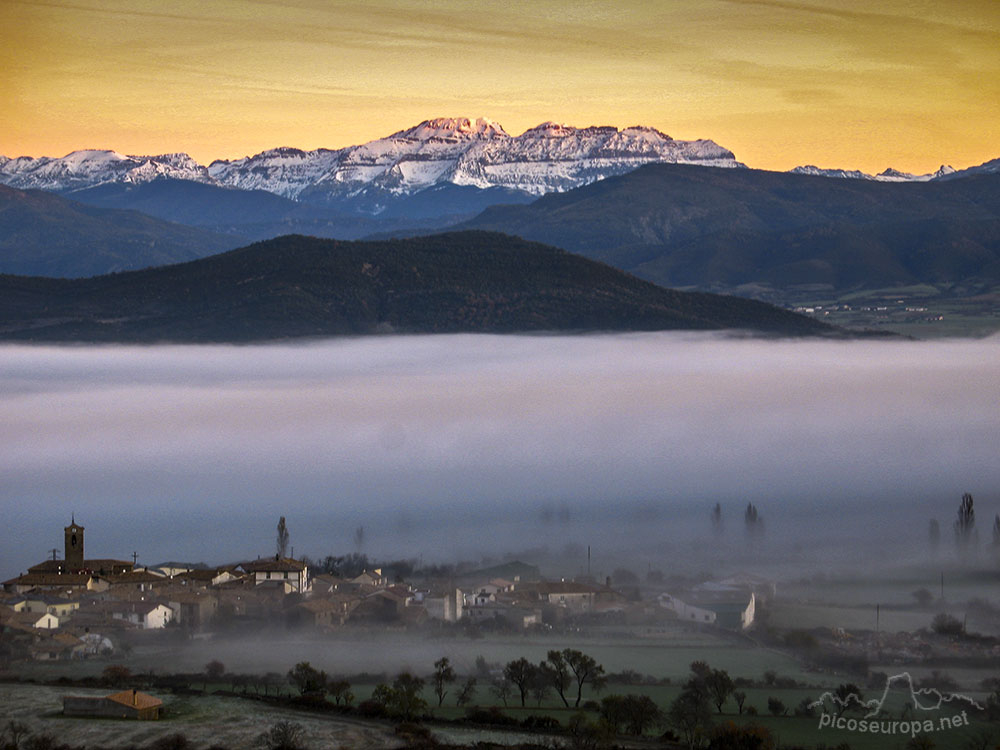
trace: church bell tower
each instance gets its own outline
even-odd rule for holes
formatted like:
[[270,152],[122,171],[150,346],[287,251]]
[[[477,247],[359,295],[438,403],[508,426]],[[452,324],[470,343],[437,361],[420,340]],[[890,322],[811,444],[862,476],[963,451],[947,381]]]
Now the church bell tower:
[[65,538],[65,549],[64,560],[65,566],[68,572],[73,572],[84,568],[84,527],[77,525],[74,517],[70,525],[64,528]]

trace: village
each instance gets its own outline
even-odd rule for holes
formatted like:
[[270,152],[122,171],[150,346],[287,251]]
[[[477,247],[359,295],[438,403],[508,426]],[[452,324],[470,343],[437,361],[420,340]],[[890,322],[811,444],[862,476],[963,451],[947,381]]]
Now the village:
[[147,631],[178,631],[190,638],[210,631],[261,628],[304,629],[320,633],[351,628],[458,626],[508,631],[547,630],[580,618],[604,618],[614,622],[650,625],[681,621],[740,632],[752,627],[758,602],[774,594],[774,584],[748,578],[706,582],[685,592],[683,596],[654,587],[655,595],[639,596],[634,576],[621,580],[546,580],[536,566],[514,561],[476,570],[439,572],[410,571],[410,581],[400,572],[374,567],[344,576],[312,570],[308,561],[277,553],[229,565],[207,567],[173,563],[138,567],[135,561],[85,556],[84,527],[74,520],[64,530],[64,555],[30,566],[25,573],[5,581],[0,599],[0,624],[5,632],[3,660],[8,663],[21,660],[51,661],[127,654]]
[[[805,625],[807,580],[781,582],[792,593],[779,600],[776,582],[752,575],[666,576],[651,567],[644,580],[622,568],[598,580],[587,571],[575,577],[546,578],[538,566],[510,558],[487,566],[437,564],[425,567],[406,560],[378,564],[357,553],[315,561],[289,553],[287,528],[280,518],[274,552],[219,566],[171,562],[153,565],[85,554],[85,528],[73,518],[63,531],[63,550],[4,582],[0,599],[0,676],[10,698],[35,701],[33,731],[60,730],[52,716],[113,720],[171,719],[200,732],[183,699],[264,701],[268,707],[246,707],[258,729],[284,708],[332,711],[368,720],[411,718],[463,722],[462,727],[510,724],[572,734],[574,705],[551,698],[551,671],[561,654],[593,665],[595,678],[582,707],[603,717],[622,700],[645,701],[670,738],[685,722],[673,713],[690,685],[718,678],[725,689],[716,703],[751,728],[766,715],[766,731],[810,736],[816,716],[809,706],[822,691],[845,686],[877,694],[905,672],[919,690],[972,690],[978,705],[1000,706],[1000,693],[988,667],[1000,660],[999,639],[966,632],[966,622],[933,610],[944,603],[921,590],[911,606],[886,608],[885,622],[928,619],[930,627],[900,629]],[[415,699],[421,710],[403,711],[388,699],[409,685],[417,691],[442,674],[457,684],[446,704],[447,684],[438,683],[438,713],[423,699]],[[995,613],[984,600],[973,622],[987,623]],[[534,684],[539,697],[533,709],[524,700]],[[310,666],[309,657],[336,670],[328,674]],[[964,669],[960,684],[943,667]],[[816,603],[812,614],[837,611]],[[121,730],[95,723],[103,734]],[[596,701],[606,684],[610,693]]]

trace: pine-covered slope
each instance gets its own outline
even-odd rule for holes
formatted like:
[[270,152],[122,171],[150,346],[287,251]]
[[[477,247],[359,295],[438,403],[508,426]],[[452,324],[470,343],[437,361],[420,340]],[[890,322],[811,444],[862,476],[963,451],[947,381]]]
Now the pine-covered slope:
[[531,240],[552,244],[610,264],[662,285],[729,289],[749,283],[781,288],[817,284],[832,289],[873,288],[917,283],[990,285],[1000,283],[1000,175],[980,175],[954,180],[901,184],[760,171],[702,168],[683,165],[647,165],[634,172],[560,194],[548,195],[527,206],[496,206],[461,227],[505,232]]
[[618,331],[674,329],[711,330],[733,328],[780,335],[831,335],[837,330],[812,319],[759,302],[707,294],[693,294],[664,289],[606,266],[558,249],[494,233],[466,232],[383,242],[342,242],[290,235],[185,264],[79,280],[0,276],[0,338],[47,341],[221,341],[244,342],[311,336],[357,335],[384,332],[438,333],[449,332]]

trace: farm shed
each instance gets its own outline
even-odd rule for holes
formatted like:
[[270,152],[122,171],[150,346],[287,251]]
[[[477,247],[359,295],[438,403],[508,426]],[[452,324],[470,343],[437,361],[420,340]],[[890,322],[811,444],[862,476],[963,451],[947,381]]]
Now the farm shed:
[[163,705],[161,700],[150,695],[133,690],[126,690],[112,695],[101,697],[75,696],[63,696],[63,714],[69,716],[119,718],[142,720],[155,720],[160,717]]

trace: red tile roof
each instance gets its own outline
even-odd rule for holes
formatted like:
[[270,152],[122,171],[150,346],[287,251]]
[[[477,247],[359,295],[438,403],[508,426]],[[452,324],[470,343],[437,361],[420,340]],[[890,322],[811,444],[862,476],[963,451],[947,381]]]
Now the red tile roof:
[[162,700],[141,692],[131,690],[127,690],[107,696],[106,699],[124,705],[139,709],[158,707],[163,705]]

